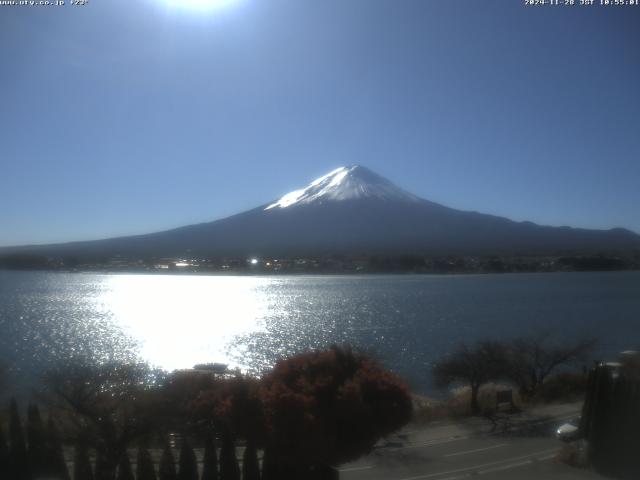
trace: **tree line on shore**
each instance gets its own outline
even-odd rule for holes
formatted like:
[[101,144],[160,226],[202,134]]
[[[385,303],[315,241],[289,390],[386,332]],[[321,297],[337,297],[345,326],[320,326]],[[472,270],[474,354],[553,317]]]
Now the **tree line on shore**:
[[[193,259],[82,257],[70,255],[59,257],[49,257],[35,254],[21,253],[0,255],[0,268],[18,270],[127,271],[186,272],[287,273],[436,273],[501,273],[579,271],[612,271],[640,269],[640,253],[632,252],[625,254],[612,253],[563,255],[514,255],[510,254],[478,255],[420,255],[416,254],[378,255],[338,255],[308,256],[301,258],[257,259],[255,264],[244,258],[203,258]],[[185,262],[184,268],[178,268],[176,264]],[[158,268],[163,263],[164,269]]]
[[506,382],[516,386],[521,398],[526,400],[533,398],[550,376],[558,371],[572,367],[581,366],[586,377],[586,364],[596,344],[595,339],[568,340],[562,343],[552,343],[551,337],[547,332],[539,334],[505,341],[481,340],[472,345],[462,344],[441,361],[434,365],[432,371],[436,384],[442,387],[449,387],[453,385],[466,385],[471,389],[470,408],[473,414],[481,413],[479,398],[480,387],[490,382]]

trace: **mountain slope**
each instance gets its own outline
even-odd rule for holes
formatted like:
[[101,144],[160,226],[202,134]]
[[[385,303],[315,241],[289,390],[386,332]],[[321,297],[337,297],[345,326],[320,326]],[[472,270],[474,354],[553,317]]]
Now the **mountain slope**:
[[624,229],[594,230],[541,226],[528,222],[516,222],[496,216],[456,210],[416,197],[364,167],[352,166],[336,169],[305,187],[255,209],[216,221],[145,235],[87,242],[3,249],[0,253],[15,251],[55,255],[147,257],[152,256],[281,256],[300,255],[402,253],[447,254],[549,254],[609,252],[640,249],[640,236]]

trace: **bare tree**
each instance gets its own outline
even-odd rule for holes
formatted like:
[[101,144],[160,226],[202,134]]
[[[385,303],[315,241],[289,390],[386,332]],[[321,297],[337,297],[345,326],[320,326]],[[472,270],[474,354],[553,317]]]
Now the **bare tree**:
[[562,367],[586,362],[596,344],[595,339],[584,339],[576,341],[569,341],[561,344],[553,341],[553,336],[544,333],[540,333],[529,337],[518,338],[512,341],[509,349],[508,360],[505,364],[507,377],[515,383],[523,397],[531,397],[550,375]]
[[433,369],[433,374],[437,385],[445,387],[458,383],[469,385],[471,390],[471,410],[474,415],[480,413],[480,408],[478,400],[479,389],[484,384],[491,381],[497,380],[503,376],[507,347],[502,343],[491,341],[480,341],[471,347],[463,343],[451,354],[441,362],[435,365]]
[[94,445],[102,459],[100,472],[96,466],[96,479],[113,479],[117,464],[131,442],[155,429],[153,410],[155,374],[145,365],[135,365],[114,363],[101,365],[72,364],[48,373],[43,377],[48,388],[50,402],[53,407],[68,413],[67,417],[75,424],[79,439]]

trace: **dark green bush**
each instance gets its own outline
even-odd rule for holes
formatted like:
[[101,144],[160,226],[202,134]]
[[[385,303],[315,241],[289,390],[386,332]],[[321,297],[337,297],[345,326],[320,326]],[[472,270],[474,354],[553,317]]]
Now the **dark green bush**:
[[8,467],[9,471],[8,477],[14,480],[29,480],[31,476],[28,454],[22,426],[16,401],[13,399],[10,406],[10,425],[9,436],[10,442]]
[[243,469],[242,467],[243,477],[242,475],[243,480],[260,480],[260,470],[257,455],[256,445],[252,442],[248,442],[244,452],[243,459]]
[[86,445],[81,442],[76,445],[74,455],[74,480],[92,480],[94,479]]
[[174,456],[169,445],[167,445],[164,450],[161,457],[159,469],[159,480],[177,480],[177,474],[175,464]]
[[118,467],[118,471],[117,480],[134,480],[134,478],[128,453],[125,451],[120,460]]
[[44,427],[38,407],[35,405],[29,405],[27,411],[27,426],[28,454],[32,475],[36,478],[47,476],[54,472],[49,471],[47,463],[46,444],[46,436]]
[[213,434],[208,434],[205,443],[203,465],[202,480],[218,480],[218,464],[215,440]]
[[157,479],[153,463],[151,456],[149,452],[146,448],[141,448],[138,450],[137,461],[136,476],[137,480],[155,480]]
[[9,456],[9,450],[1,424],[0,426],[0,478],[7,478],[9,474],[8,468]]
[[70,480],[70,476],[68,470],[63,453],[63,449],[57,427],[50,414],[47,421],[46,438],[46,461],[48,465],[48,470],[53,477],[60,480]]
[[182,444],[179,457],[179,463],[178,480],[198,480],[198,475],[197,460],[194,451],[187,440],[185,439]]
[[236,456],[234,439],[228,431],[224,431],[220,457],[220,480],[240,480],[240,472]]

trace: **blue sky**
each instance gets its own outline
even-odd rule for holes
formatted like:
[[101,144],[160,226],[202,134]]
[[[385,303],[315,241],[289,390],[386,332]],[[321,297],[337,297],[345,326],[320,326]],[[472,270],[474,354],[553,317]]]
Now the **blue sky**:
[[640,232],[640,27],[640,7],[525,7],[521,1],[228,0],[226,5],[210,9],[178,8],[163,0],[91,0],[86,7],[0,7],[0,217],[0,245],[54,242],[148,232],[220,218],[268,202],[343,164],[363,164],[419,196],[451,206],[547,224],[602,228],[621,226]]

